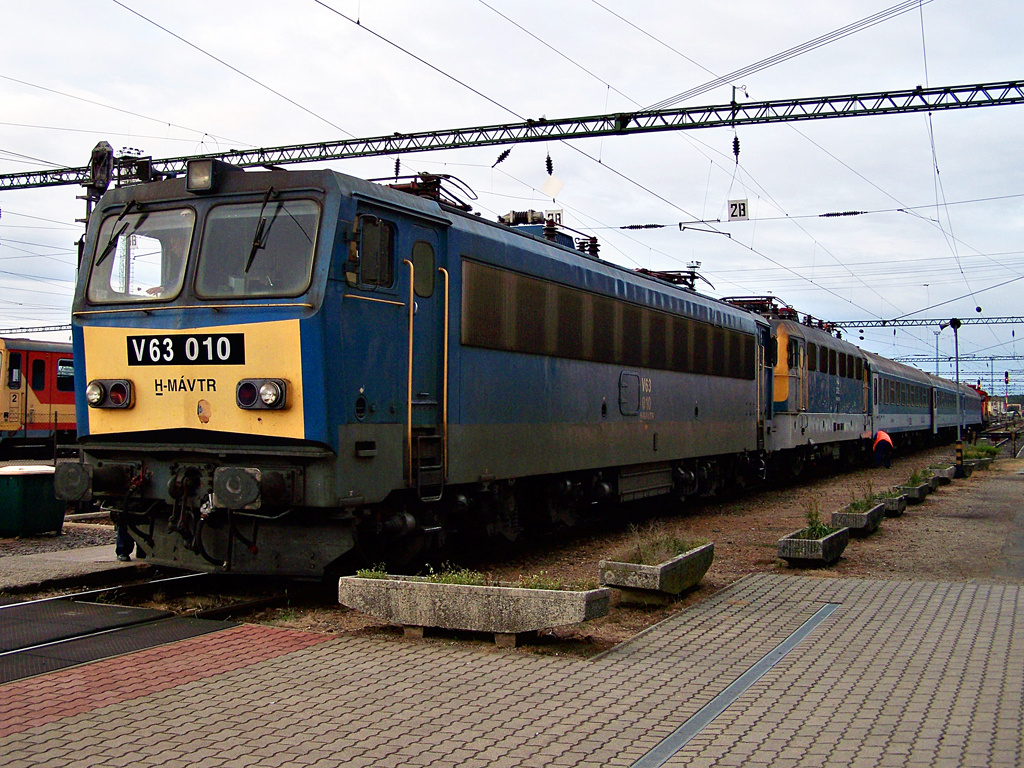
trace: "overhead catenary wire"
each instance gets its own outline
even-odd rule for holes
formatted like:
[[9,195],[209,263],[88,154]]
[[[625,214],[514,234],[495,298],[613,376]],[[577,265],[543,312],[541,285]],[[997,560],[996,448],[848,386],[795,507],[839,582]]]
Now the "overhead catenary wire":
[[249,143],[214,134],[198,129],[174,123],[163,119],[150,116],[134,111],[118,107],[91,99],[86,98],[23,80],[0,74],[0,79],[47,92],[66,98],[79,101],[127,115],[205,136],[218,140],[248,146],[254,146]]
[[132,14],[163,31],[191,48],[221,64],[244,78],[284,100],[306,113],[351,137],[354,135],[332,121],[254,77],[250,75],[188,40],[143,14],[130,7],[120,0],[111,0],[117,5]]
[[905,0],[900,3],[887,9],[769,57],[678,94],[646,107],[649,110],[665,109],[726,84],[730,84],[742,78],[854,34],[917,8],[921,5],[932,2],[932,0]]
[[[499,12],[482,0],[477,0],[483,5],[496,13],[508,22],[512,24],[535,40],[541,43],[551,50],[555,52],[561,57],[565,59],[588,74],[597,79],[607,87],[609,88],[613,87],[608,83],[594,74],[574,60],[559,51],[554,47],[518,23],[514,21],[504,14]],[[646,186],[641,184],[633,179],[613,169],[610,169],[625,180],[639,187],[650,194],[654,195],[659,199],[678,209],[680,208],[672,202],[659,195]],[[569,144],[571,148],[605,167],[610,167],[602,161],[588,154],[579,148]],[[735,168],[738,169],[739,165],[739,141],[736,137],[733,145],[735,157]],[[864,309],[848,299],[832,294],[846,303],[849,303],[861,309]],[[623,96],[633,103],[638,105],[639,103],[617,89],[616,92]],[[882,298],[872,286],[862,281],[863,286],[874,292]],[[752,247],[746,246],[753,252],[763,256],[764,258],[768,258]],[[832,255],[829,251],[822,246],[823,250],[835,259],[837,263],[842,263]],[[773,263],[781,266],[780,262],[770,259],[768,260]],[[852,34],[860,29],[853,29],[846,34]],[[722,233],[713,227],[709,230]],[[736,170],[733,170],[733,177],[735,178]],[[613,14],[618,18],[623,19],[617,14]],[[594,3],[602,7],[599,3]],[[878,23],[885,19],[880,19]],[[851,275],[856,276],[851,271]],[[811,239],[814,240],[813,236]],[[320,0],[315,1],[320,2]]]

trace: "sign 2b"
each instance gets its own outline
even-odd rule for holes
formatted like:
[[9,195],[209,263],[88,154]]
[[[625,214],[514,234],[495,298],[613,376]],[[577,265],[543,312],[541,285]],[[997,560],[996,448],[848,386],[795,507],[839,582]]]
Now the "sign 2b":
[[740,200],[732,200],[728,201],[729,211],[729,221],[740,220],[748,220],[748,199],[742,199]]

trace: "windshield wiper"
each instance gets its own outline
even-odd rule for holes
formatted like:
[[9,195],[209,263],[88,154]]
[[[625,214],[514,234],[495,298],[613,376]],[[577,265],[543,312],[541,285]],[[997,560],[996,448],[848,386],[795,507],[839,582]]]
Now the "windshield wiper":
[[[113,232],[95,262],[95,266],[99,266],[110,254],[113,250],[116,243],[125,232],[130,222],[126,222],[121,228]],[[115,220],[112,226],[114,228],[133,210],[140,207],[138,201],[132,200],[127,203],[122,211]]]
[[267,238],[269,235],[269,229],[264,213],[267,205],[272,196],[276,197],[277,193],[272,186],[267,191],[264,197],[259,215],[259,219],[248,258],[243,272],[247,274],[253,262],[257,251],[265,248]]

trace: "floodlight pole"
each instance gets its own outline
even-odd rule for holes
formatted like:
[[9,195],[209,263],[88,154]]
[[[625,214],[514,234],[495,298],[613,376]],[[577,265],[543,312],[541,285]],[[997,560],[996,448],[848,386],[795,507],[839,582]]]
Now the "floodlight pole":
[[953,318],[948,323],[940,324],[940,331],[946,327],[952,327],[954,332],[955,374],[957,409],[956,469],[957,476],[963,476],[962,411],[962,394],[960,388],[959,361],[958,331],[962,323],[958,318]]

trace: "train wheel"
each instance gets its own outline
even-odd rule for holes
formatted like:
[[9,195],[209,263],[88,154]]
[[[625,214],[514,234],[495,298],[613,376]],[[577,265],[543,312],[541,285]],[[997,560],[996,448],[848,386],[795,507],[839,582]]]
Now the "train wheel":
[[786,456],[785,467],[785,473],[789,480],[797,480],[805,473],[807,466],[806,456],[803,449],[798,448]]
[[501,537],[510,542],[516,541],[524,531],[520,517],[516,489],[509,484],[502,483],[495,488],[487,506],[487,532],[490,537]]

